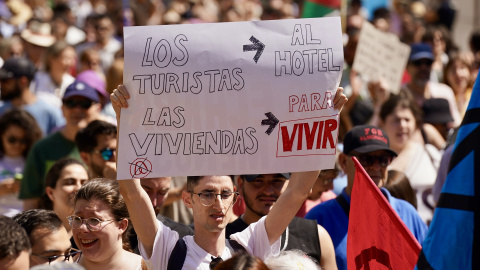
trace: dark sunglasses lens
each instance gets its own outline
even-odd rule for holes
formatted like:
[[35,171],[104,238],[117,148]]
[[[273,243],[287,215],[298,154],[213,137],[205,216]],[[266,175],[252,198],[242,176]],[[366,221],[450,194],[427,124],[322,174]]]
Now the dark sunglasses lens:
[[64,105],[69,108],[74,108],[78,106],[83,109],[87,109],[91,107],[92,103],[92,101],[86,100],[81,101],[71,100],[67,100],[63,101]]
[[431,66],[433,62],[434,61],[428,60],[422,59],[424,60],[418,60],[413,62],[414,65],[418,67],[422,65]]
[[17,142],[21,144],[25,144],[26,143],[24,139],[20,139],[13,137],[8,137],[7,140],[8,143],[13,144],[17,143]]
[[100,151],[101,154],[103,159],[107,161],[110,160],[113,155],[113,150],[111,149],[105,149]]

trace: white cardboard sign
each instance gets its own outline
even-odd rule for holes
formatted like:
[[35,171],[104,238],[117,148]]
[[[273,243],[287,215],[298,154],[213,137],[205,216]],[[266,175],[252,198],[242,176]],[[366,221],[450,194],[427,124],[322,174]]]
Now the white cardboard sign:
[[390,92],[397,94],[400,90],[401,86],[401,82],[410,52],[410,47],[400,41],[396,35],[390,33],[386,33],[376,29],[372,24],[364,21],[361,31],[352,68],[358,72],[368,81],[383,78],[388,84]]
[[340,18],[317,18],[309,19],[182,25],[126,27],[124,31],[125,43],[125,59],[124,82],[131,96],[128,109],[122,109],[119,134],[118,179],[170,176],[230,174],[277,173],[333,168],[334,163],[338,129],[338,112],[333,109],[332,101],[343,70],[343,51]]

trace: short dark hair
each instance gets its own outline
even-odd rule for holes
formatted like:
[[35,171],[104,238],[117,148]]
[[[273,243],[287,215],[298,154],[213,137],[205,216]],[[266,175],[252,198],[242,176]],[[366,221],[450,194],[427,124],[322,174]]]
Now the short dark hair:
[[24,229],[16,222],[12,219],[6,216],[0,215],[0,227],[2,231],[0,234],[0,260],[7,258],[16,259],[23,250],[29,252],[31,248],[29,239]]
[[80,152],[92,152],[97,145],[97,135],[110,135],[117,136],[117,127],[110,123],[100,120],[96,120],[89,123],[85,128],[81,130],[76,134],[75,141],[77,147]]
[[[194,186],[195,188],[198,184],[199,180],[206,176],[188,176],[187,179],[187,191],[189,192],[193,192]],[[231,179],[234,186],[235,186],[235,182],[234,179],[235,179],[233,175],[228,175]]]
[[15,215],[13,218],[20,226],[24,228],[30,240],[32,246],[35,244],[31,236],[33,232],[39,229],[46,229],[50,231],[58,231],[63,226],[62,222],[55,212],[50,210],[40,209],[30,209]]

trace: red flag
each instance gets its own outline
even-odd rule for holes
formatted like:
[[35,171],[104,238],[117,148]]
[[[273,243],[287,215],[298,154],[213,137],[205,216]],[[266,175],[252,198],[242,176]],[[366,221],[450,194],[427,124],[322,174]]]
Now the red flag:
[[356,166],[356,170],[351,199],[347,244],[347,261],[348,269],[414,269],[421,247],[415,238],[365,171],[356,158],[352,158]]

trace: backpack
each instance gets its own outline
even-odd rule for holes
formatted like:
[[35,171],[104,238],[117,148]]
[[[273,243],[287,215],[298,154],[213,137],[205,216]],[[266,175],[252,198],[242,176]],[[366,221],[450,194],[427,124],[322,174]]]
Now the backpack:
[[[181,237],[177,242],[169,258],[168,263],[167,270],[180,270],[184,267],[183,266],[186,256],[187,251],[187,247],[185,241]],[[234,253],[241,252],[246,252],[245,248],[237,242],[234,240],[227,239],[230,245],[233,249]]]

